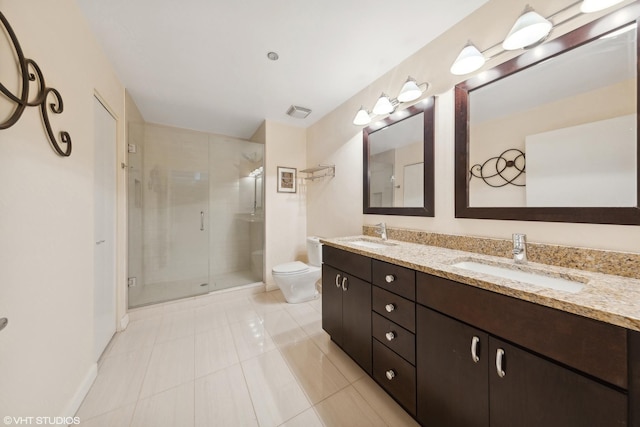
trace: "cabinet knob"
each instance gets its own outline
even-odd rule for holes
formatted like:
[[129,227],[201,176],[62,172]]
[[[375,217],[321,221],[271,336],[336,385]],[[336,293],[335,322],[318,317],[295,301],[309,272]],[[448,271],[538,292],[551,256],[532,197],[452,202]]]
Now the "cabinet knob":
[[396,334],[392,331],[390,331],[385,334],[387,340],[390,341],[391,341],[396,338]]
[[499,377],[501,378],[505,377],[506,373],[503,368],[503,360],[505,355],[505,351],[503,349],[499,348],[496,353],[496,370]]
[[336,287],[340,288],[341,287],[340,280],[340,276],[341,276],[340,274],[336,274],[335,282],[336,286]]
[[391,283],[395,281],[396,277],[393,275],[389,274],[385,276],[385,280],[387,283]]
[[394,311],[396,307],[395,306],[395,305],[390,303],[385,306],[386,311],[390,313]]
[[388,380],[393,380],[395,378],[396,374],[394,370],[387,370],[385,374]]
[[8,323],[8,319],[6,318],[0,318],[0,331],[4,329],[7,325]]
[[480,341],[479,337],[475,336],[473,336],[471,346],[471,354],[473,362],[478,363],[480,359],[477,353],[478,347],[478,345]]

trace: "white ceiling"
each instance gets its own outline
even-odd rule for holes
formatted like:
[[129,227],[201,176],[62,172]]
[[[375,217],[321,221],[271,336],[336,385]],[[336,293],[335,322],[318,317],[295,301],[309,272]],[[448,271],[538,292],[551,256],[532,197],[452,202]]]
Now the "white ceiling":
[[[245,138],[250,137],[264,119],[304,127],[308,127],[374,81],[488,0],[403,0],[395,2],[384,0],[110,0],[77,0],[118,75],[132,96],[146,121]],[[293,104],[313,109],[311,115],[303,120],[288,117],[285,112]],[[281,57],[275,62],[268,60],[266,54],[275,50]],[[415,70],[416,78],[428,74],[428,70]]]

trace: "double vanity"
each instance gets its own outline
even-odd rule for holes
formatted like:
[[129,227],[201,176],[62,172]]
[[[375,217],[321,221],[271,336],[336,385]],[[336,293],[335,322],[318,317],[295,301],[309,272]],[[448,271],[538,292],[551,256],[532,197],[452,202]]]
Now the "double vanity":
[[640,284],[639,280],[533,263],[516,264],[510,259],[412,243],[358,236],[323,240],[322,303],[322,326],[335,342],[423,426],[499,426],[538,427],[603,426],[640,426]]
[[[323,327],[335,342],[422,425],[436,427],[640,427],[640,259],[637,254],[598,253],[589,249],[531,245],[531,259],[545,263],[525,262],[526,242],[515,234],[512,261],[502,242],[425,232],[385,241],[386,230],[380,225],[380,239],[363,236],[323,240]],[[468,219],[510,220],[599,224],[640,225],[640,186],[637,99],[640,0],[528,50],[455,86],[455,222],[445,217],[441,231],[474,229],[458,226]],[[427,218],[436,216],[435,184],[445,173],[435,174],[435,132],[435,110],[441,102],[433,97],[363,128],[363,214],[421,216],[426,229],[441,229]]]

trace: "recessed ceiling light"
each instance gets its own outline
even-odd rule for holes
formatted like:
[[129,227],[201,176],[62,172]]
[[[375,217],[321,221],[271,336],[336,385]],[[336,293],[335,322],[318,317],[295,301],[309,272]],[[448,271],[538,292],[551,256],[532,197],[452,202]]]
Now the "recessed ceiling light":
[[286,114],[292,117],[297,118],[303,119],[307,117],[311,112],[311,110],[310,109],[298,106],[293,105],[287,110]]
[[279,59],[279,55],[275,52],[271,51],[267,53],[268,60],[269,59],[273,61],[277,61]]

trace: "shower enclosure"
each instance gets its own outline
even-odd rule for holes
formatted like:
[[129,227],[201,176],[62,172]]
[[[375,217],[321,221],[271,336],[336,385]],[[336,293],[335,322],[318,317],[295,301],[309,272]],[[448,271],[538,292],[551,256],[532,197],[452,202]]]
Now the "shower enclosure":
[[202,294],[217,290],[263,281],[264,214],[263,203],[263,178],[262,174],[264,145],[229,137],[148,124],[131,124],[129,130],[128,178],[129,304],[130,308]]

